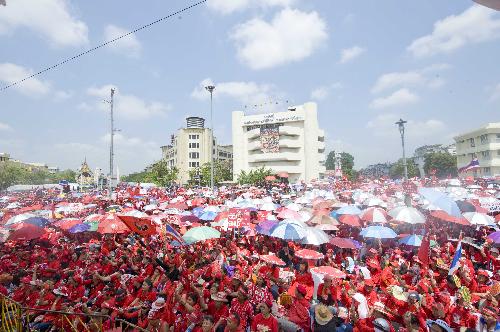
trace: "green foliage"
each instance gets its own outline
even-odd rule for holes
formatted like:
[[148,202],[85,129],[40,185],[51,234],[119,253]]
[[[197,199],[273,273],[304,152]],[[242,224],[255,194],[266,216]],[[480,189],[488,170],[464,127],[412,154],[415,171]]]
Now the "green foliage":
[[[401,158],[395,163],[391,166],[390,172],[390,176],[393,178],[403,178],[404,174],[404,170],[403,159]],[[410,178],[419,176],[419,171],[417,166],[412,158],[407,158],[407,163],[408,177]]]
[[446,176],[457,177],[457,157],[445,152],[438,152],[436,153],[430,153],[425,156],[424,171],[425,169],[426,174],[430,174],[434,169],[436,172],[436,176],[439,178],[448,177]]
[[126,182],[131,182],[136,183],[147,182],[145,183],[151,182],[151,174],[150,172],[145,170],[145,171],[133,173],[130,174],[121,178],[121,181]]
[[[341,152],[341,162],[342,172],[349,180],[353,180],[357,177],[357,173],[354,169],[354,157],[350,154],[346,152]],[[330,151],[327,157],[325,162],[325,166],[327,170],[335,170],[335,151]]]
[[164,187],[172,184],[177,179],[178,175],[178,169],[174,167],[175,168],[170,168],[165,160],[163,159],[151,165],[149,174],[145,178],[151,180],[147,182],[152,182],[159,186]]
[[67,170],[51,174],[46,169],[42,168],[31,167],[29,168],[18,163],[8,161],[0,163],[0,190],[4,190],[9,187],[17,184],[36,185],[43,184],[58,183],[62,180],[67,180],[72,183],[75,179],[75,172],[72,170]]
[[[216,160],[214,163],[214,184],[217,185],[225,181],[232,181],[232,163],[227,160]],[[193,184],[199,184],[202,186],[210,186],[211,176],[211,163],[206,163],[201,166],[199,170],[199,174],[200,178],[197,178],[198,172],[195,168],[189,171],[190,182]]]
[[264,167],[263,167],[256,169],[252,170],[249,172],[241,171],[241,172],[238,176],[238,183],[241,184],[262,185],[265,181],[265,177],[272,175],[273,173],[271,169],[267,169]]

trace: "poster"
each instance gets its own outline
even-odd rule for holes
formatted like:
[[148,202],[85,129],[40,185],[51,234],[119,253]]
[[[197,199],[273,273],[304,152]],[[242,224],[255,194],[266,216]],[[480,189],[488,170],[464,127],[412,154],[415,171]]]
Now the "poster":
[[260,128],[261,150],[264,153],[279,153],[279,126],[275,125],[269,125],[267,126],[263,126]]

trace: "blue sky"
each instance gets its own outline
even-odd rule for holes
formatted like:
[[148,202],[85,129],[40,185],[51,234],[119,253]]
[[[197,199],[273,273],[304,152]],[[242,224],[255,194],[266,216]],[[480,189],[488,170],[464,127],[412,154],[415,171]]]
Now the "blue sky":
[[[101,101],[108,96],[110,86],[116,87],[116,127],[121,129],[116,139],[116,161],[122,174],[140,170],[161,156],[160,146],[168,143],[170,134],[183,125],[186,115],[209,116],[209,95],[201,87],[210,81],[217,86],[214,102],[216,135],[224,143],[231,143],[230,115],[233,110],[245,110],[245,105],[265,104],[260,107],[247,106],[246,112],[283,111],[287,105],[314,101],[318,103],[320,123],[325,130],[329,147],[354,154],[357,169],[372,163],[396,160],[400,156],[399,135],[394,122],[401,117],[408,121],[407,135],[409,153],[422,144],[451,143],[454,135],[490,122],[500,121],[500,13],[475,4],[469,0],[423,0],[419,1],[379,0],[348,1],[329,0],[208,0],[208,2],[178,16],[139,32],[133,36],[0,93],[0,150],[24,161],[41,162],[65,168],[77,168],[85,156],[92,166],[107,169],[108,161],[109,120],[108,105]],[[4,86],[24,76],[191,4],[197,1],[169,0],[131,1],[7,0],[7,7],[0,6],[0,85]]]

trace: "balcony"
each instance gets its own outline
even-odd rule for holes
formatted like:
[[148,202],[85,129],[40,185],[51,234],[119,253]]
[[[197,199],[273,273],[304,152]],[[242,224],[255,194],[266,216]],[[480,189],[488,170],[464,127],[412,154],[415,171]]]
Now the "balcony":
[[[301,143],[298,139],[294,139],[290,138],[286,137],[288,138],[280,138],[280,140],[279,144],[280,148],[289,148],[298,149],[302,147]],[[250,140],[247,146],[248,151],[253,151],[262,149],[261,148],[261,143],[260,139]]]
[[302,130],[301,128],[285,126],[281,126],[279,132],[280,130],[280,134],[284,134],[294,136],[299,136],[302,134]]
[[251,163],[261,162],[272,161],[300,161],[302,158],[302,154],[295,153],[289,152],[281,152],[279,153],[267,153],[265,154],[263,153],[251,155],[248,156],[248,162]]

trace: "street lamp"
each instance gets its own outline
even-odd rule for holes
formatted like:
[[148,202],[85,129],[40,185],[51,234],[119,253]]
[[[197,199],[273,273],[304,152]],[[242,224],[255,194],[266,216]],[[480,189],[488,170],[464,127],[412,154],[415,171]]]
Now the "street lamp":
[[405,152],[405,143],[404,136],[405,128],[404,124],[408,122],[401,119],[399,121],[395,123],[398,127],[401,135],[402,148],[403,154],[404,177],[405,182],[407,179],[408,181],[408,177],[407,162]]
[[214,143],[213,122],[213,91],[215,90],[215,86],[213,85],[209,85],[204,88],[210,93],[210,102],[211,100],[210,107],[210,121],[212,137],[211,138],[211,150],[210,154],[211,158],[210,163],[211,161],[211,174],[210,181],[212,192],[214,191],[214,154],[213,156],[214,150]]

